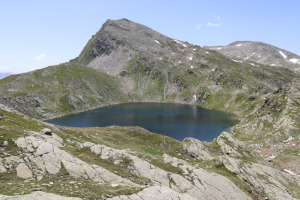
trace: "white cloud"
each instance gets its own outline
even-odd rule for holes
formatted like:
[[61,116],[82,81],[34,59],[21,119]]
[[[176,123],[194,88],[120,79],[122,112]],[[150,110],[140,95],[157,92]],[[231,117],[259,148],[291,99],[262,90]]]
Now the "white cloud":
[[198,30],[202,29],[201,28],[201,24],[200,24],[195,28]]
[[219,21],[221,21],[221,17],[217,15],[213,15],[213,17],[214,17]]
[[34,60],[38,61],[42,61],[44,58],[45,60],[46,54],[41,54],[41,55],[34,57]]
[[206,25],[206,26],[211,27],[219,27],[223,25],[219,23],[214,23],[208,22]]
[[208,22],[206,25],[206,26],[211,27],[219,27],[223,25],[224,24],[220,23],[222,20],[223,19],[219,16],[217,15],[212,15],[212,17],[213,17],[217,20],[213,20],[216,22]]

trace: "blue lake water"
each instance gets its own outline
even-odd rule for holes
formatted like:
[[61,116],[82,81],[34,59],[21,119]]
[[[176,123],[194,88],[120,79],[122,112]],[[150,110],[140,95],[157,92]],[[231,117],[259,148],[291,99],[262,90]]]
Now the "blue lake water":
[[221,111],[207,109],[193,105],[168,103],[123,103],[109,106],[76,114],[64,116],[60,118],[49,120],[47,122],[62,126],[83,127],[102,127],[114,125],[123,126],[140,126],[152,132],[164,135],[166,135],[181,141],[187,137],[192,137],[204,141],[211,141],[223,131],[228,131],[229,128],[238,123],[233,114]]

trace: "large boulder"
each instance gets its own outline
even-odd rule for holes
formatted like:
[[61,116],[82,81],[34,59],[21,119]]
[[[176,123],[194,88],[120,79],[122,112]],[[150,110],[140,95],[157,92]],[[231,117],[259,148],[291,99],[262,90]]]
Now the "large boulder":
[[199,160],[211,160],[212,158],[211,154],[209,152],[204,146],[202,142],[194,138],[185,138],[184,141],[184,148],[188,153],[190,156]]
[[16,170],[17,172],[17,176],[24,179],[32,178],[33,176],[31,171],[27,165],[23,163],[21,163],[17,166]]

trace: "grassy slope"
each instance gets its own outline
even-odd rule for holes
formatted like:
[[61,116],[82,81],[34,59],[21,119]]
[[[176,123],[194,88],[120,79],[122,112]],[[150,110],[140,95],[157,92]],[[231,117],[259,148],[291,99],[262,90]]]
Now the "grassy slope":
[[[119,82],[113,77],[75,63],[63,64],[49,67],[24,74],[16,75],[0,80],[1,97],[12,97],[12,99],[25,98],[24,102],[16,101],[10,102],[17,109],[31,116],[37,117],[41,117],[42,113],[49,112],[58,115],[80,111],[113,103],[125,101],[126,97],[122,93]],[[42,110],[37,106],[34,106],[34,100],[38,100]]]

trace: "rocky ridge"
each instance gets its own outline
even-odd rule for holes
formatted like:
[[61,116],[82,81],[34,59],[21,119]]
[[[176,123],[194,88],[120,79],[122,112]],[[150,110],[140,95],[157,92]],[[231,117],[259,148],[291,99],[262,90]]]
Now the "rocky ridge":
[[257,63],[271,66],[276,67],[284,67],[297,72],[300,72],[300,56],[280,48],[264,43],[260,42],[246,41],[238,41],[225,46],[205,47],[205,48],[219,52],[228,58],[232,59],[236,62],[244,62],[248,61],[253,66],[257,65]]

